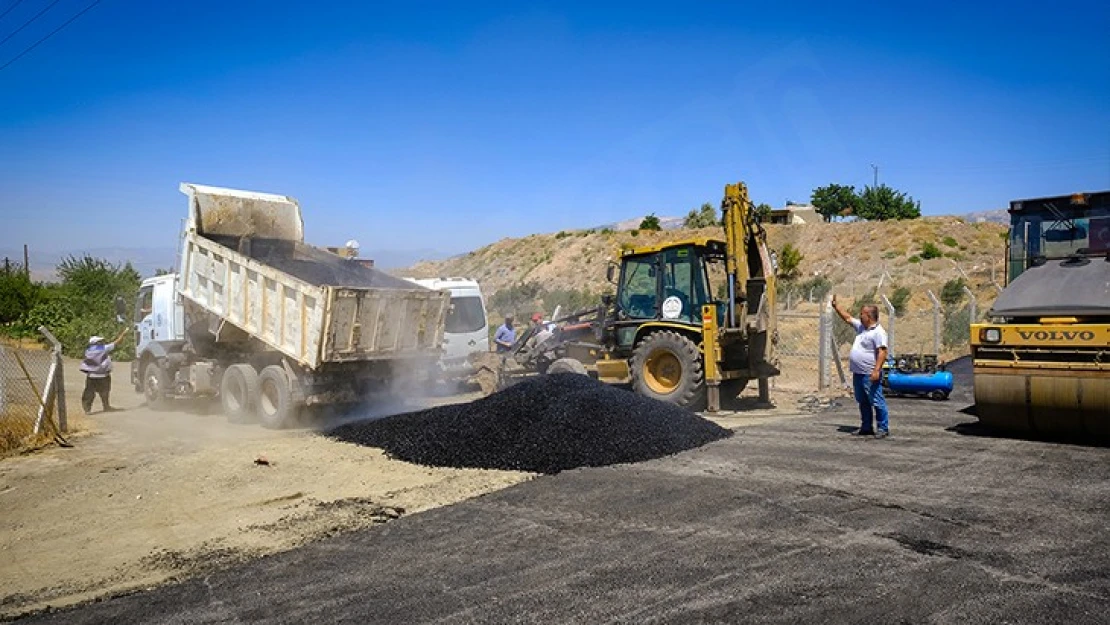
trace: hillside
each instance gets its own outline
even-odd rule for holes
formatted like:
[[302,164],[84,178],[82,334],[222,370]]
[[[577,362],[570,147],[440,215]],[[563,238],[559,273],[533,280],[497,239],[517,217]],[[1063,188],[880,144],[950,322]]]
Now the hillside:
[[[1006,226],[989,222],[969,223],[959,217],[937,217],[903,222],[866,222],[767,226],[769,244],[777,251],[789,242],[805,255],[800,266],[801,280],[825,275],[843,296],[858,295],[877,285],[885,270],[884,293],[892,282],[913,289],[912,305],[929,306],[925,288],[937,293],[945,282],[965,274],[972,289],[988,298],[992,297],[991,268],[995,268],[1000,283]],[[605,265],[624,246],[637,246],[697,236],[724,236],[719,227],[696,230],[680,229],[650,232],[571,231],[502,240],[461,256],[438,262],[421,262],[396,274],[416,277],[463,276],[479,280],[488,299],[511,286],[534,283],[548,291],[567,290],[585,291],[594,296],[612,288],[605,280]],[[933,243],[946,256],[918,262],[925,242]],[[552,309],[555,305],[540,301],[539,306]],[[492,310],[491,315],[509,311]]]

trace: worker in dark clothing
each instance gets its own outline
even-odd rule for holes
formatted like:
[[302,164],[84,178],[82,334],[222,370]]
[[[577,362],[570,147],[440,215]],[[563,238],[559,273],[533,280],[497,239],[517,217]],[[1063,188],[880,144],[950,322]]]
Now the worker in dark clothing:
[[103,412],[110,412],[118,410],[110,404],[112,361],[110,355],[116,348],[118,344],[128,333],[128,328],[124,328],[115,340],[106,343],[105,338],[98,336],[91,336],[80,369],[86,376],[86,383],[81,399],[82,407],[87,415],[91,413],[94,399],[99,394],[103,408]]

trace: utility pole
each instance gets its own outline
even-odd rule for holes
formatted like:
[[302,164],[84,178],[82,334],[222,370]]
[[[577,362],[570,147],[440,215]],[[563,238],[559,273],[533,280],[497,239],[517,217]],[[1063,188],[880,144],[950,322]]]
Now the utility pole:
[[24,247],[24,269],[25,275],[28,279],[30,277],[29,262],[29,256],[28,245],[24,243],[23,249]]
[[874,164],[870,164],[873,170],[874,176],[874,183],[873,188],[877,188],[878,184],[878,175],[879,167]]

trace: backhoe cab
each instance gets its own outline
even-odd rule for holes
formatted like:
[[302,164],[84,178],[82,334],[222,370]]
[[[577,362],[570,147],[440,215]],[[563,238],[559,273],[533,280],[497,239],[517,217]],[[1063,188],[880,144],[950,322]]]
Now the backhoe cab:
[[[558,328],[547,337],[526,333],[513,351],[511,360],[521,371],[543,373],[566,372],[588,373],[608,383],[630,383],[637,393],[693,409],[719,410],[721,388],[729,400],[736,397],[751,379],[759,380],[761,401],[769,402],[767,378],[779,374],[773,360],[773,337],[775,329],[773,268],[762,228],[755,220],[745,184],[727,185],[723,208],[725,239],[699,238],[625,250],[621,253],[619,266],[611,266],[607,277],[616,283],[616,297],[606,298],[601,307],[555,320]],[[726,300],[716,299],[711,277],[724,276]],[[514,367],[510,365],[505,372],[511,375]]]

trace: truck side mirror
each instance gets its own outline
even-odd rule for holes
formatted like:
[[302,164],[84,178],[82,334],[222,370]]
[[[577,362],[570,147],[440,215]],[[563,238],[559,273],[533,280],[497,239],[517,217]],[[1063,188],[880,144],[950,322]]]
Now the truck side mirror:
[[615,284],[615,276],[617,267],[615,263],[610,262],[607,266],[606,275],[606,280],[611,283]]

